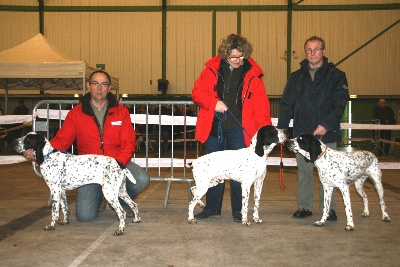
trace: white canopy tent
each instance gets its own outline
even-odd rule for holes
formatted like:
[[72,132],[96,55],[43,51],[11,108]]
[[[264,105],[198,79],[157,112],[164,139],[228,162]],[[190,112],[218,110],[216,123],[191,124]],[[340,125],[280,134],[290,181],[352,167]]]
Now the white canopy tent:
[[[70,58],[54,46],[41,34],[37,35],[23,43],[0,53],[0,89],[5,89],[5,99],[6,111],[8,106],[8,95],[11,90],[39,90],[43,91],[50,90],[67,91],[72,94],[79,93],[85,93],[85,82],[88,77],[96,68],[91,67],[83,61],[74,60]],[[119,79],[115,77],[111,76],[113,90],[116,90],[118,98],[119,84]]]

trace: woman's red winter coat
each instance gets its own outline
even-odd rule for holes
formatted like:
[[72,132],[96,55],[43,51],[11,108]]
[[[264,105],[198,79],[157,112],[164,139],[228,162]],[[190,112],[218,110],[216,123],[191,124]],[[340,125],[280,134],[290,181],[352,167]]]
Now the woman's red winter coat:
[[[252,66],[250,70],[245,74],[242,93],[242,125],[251,137],[245,132],[243,133],[246,145],[249,146],[251,142],[251,138],[261,126],[272,124],[270,114],[270,104],[266,93],[266,89],[262,78],[264,74],[260,67],[251,57],[247,59]],[[221,61],[221,56],[216,56],[205,63],[205,68],[201,73],[199,77],[195,82],[192,92],[192,99],[200,108],[197,119],[195,138],[199,141],[203,143],[207,140],[211,131],[215,108],[217,101],[219,100],[216,88],[218,76],[218,71]]]

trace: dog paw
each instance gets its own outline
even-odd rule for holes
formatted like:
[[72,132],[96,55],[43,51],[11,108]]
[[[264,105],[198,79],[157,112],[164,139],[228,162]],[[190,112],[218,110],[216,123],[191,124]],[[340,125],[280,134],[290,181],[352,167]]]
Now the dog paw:
[[69,224],[69,220],[63,220],[61,221],[62,220],[58,221],[58,224],[61,225],[65,225]]
[[362,217],[369,217],[369,213],[367,212],[363,212],[362,215]]
[[382,221],[386,222],[390,222],[390,218],[385,216],[385,217],[382,218]]
[[242,220],[242,225],[247,226],[251,226],[251,222],[250,222],[246,220]]
[[345,227],[346,232],[347,231],[353,231],[354,230],[354,226],[348,225]]
[[262,219],[258,218],[253,218],[253,222],[257,224],[259,224],[263,223]]
[[135,218],[131,221],[134,223],[140,223],[141,221],[141,217],[136,218],[138,219]]
[[118,230],[112,234],[115,236],[120,236],[124,234],[124,230]]
[[191,224],[196,224],[197,223],[196,219],[188,219],[188,223]]
[[325,224],[325,223],[321,221],[317,221],[313,223],[313,226],[319,227],[323,227]]
[[55,227],[51,225],[49,225],[45,227],[44,230],[48,231],[55,230]]

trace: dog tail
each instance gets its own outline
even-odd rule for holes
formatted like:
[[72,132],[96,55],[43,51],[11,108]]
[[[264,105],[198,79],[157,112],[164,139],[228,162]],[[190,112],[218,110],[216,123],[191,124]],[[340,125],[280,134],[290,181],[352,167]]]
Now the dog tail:
[[134,184],[136,184],[136,181],[131,172],[126,168],[124,169],[123,170],[127,178]]
[[193,166],[192,162],[189,162],[188,164],[187,162],[185,166],[188,168],[193,168]]

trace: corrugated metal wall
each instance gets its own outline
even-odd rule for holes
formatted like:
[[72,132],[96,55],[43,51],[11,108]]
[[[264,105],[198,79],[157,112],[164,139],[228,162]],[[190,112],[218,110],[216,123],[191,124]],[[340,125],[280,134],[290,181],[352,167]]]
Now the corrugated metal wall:
[[[289,62],[292,71],[298,69],[298,63],[304,58],[303,47],[304,40],[312,35],[319,35],[327,41],[327,57],[334,63],[342,61],[338,67],[347,73],[350,87],[350,93],[362,96],[399,96],[400,73],[399,52],[400,20],[400,9],[388,10],[353,11],[309,11],[294,9],[292,16],[291,39],[292,49],[287,53],[288,12],[284,10],[273,10],[271,5],[288,5],[286,0],[260,1],[241,0],[231,1],[220,1],[214,10],[207,10],[208,5],[216,5],[216,1],[199,1],[169,0],[166,13],[165,35],[163,40],[163,23],[161,8],[162,1],[142,1],[124,0],[119,1],[101,0],[55,0],[44,1],[46,8],[54,8],[43,13],[44,36],[57,47],[72,58],[85,61],[90,65],[105,64],[107,71],[120,78],[120,93],[135,94],[160,94],[157,89],[157,79],[162,78],[163,72],[170,83],[167,94],[190,94],[194,82],[204,66],[204,62],[212,57],[220,39],[231,33],[240,32],[254,45],[253,57],[264,70],[267,92],[270,97],[279,97],[287,80],[287,70]],[[2,16],[0,50],[8,49],[36,35],[39,31],[39,13],[31,11],[9,11],[0,11]],[[300,5],[375,4],[399,3],[399,1],[360,0],[346,1],[339,0],[323,1],[300,1]],[[0,0],[0,5],[29,6],[38,6],[38,0],[26,0],[22,1]],[[132,8],[137,7],[152,7],[155,11],[127,10],[105,10],[107,6]],[[85,8],[103,5],[101,12],[95,9],[85,10]],[[165,42],[165,63],[163,59],[163,41]],[[240,4],[246,10],[240,11]]]

